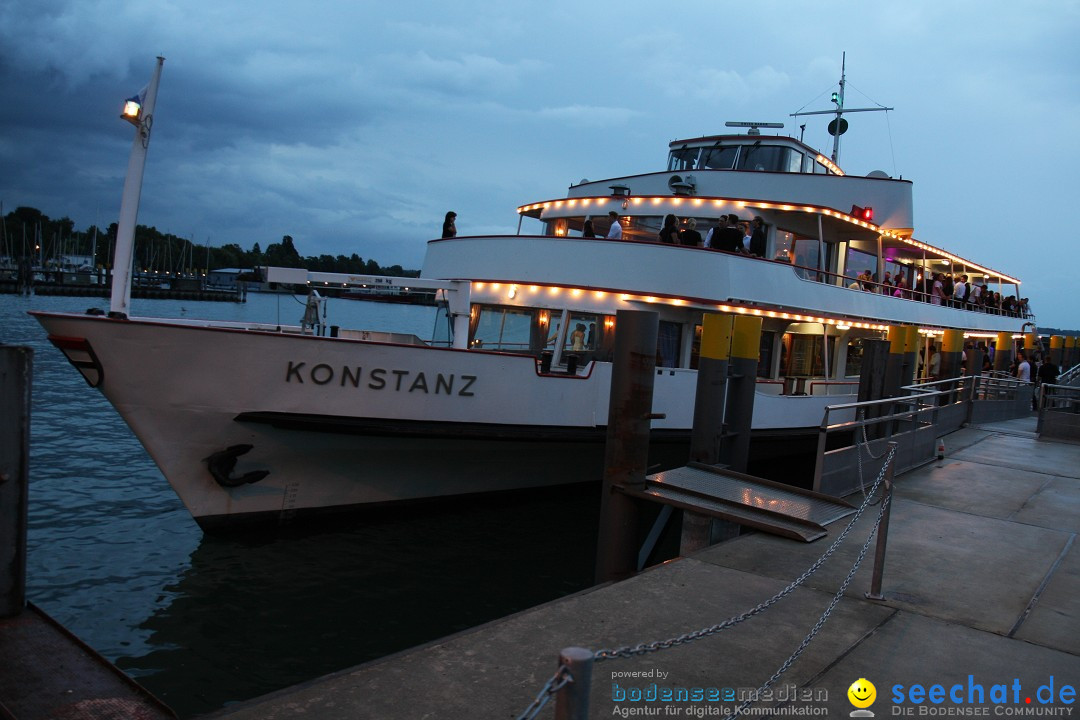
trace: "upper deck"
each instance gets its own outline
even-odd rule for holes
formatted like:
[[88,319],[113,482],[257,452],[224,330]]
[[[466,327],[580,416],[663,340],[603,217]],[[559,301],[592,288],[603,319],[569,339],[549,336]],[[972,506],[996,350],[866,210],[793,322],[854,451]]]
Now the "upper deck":
[[[912,235],[914,224],[911,182],[892,178],[877,172],[865,177],[848,175],[819,152],[794,138],[779,136],[743,135],[722,135],[670,142],[666,170],[642,174],[582,182],[569,188],[566,198],[579,200],[612,196],[626,198],[621,214],[665,214],[670,212],[682,216],[689,199],[719,199],[739,203],[809,206],[848,214],[853,207],[872,208],[874,224],[904,238]],[[542,208],[524,207],[521,211],[525,215],[546,220],[561,217],[571,217],[581,205],[543,201]],[[668,195],[674,202],[656,203],[651,199]],[[730,212],[729,207],[712,215]]]

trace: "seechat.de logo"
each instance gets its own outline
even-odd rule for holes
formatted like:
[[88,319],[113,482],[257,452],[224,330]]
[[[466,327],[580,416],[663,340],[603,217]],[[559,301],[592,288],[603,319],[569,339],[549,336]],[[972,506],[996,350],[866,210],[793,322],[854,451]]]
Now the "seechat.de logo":
[[848,689],[847,695],[850,702],[857,709],[850,713],[850,717],[874,717],[874,713],[867,709],[873,704],[876,699],[876,688],[870,681],[864,678],[858,678]]

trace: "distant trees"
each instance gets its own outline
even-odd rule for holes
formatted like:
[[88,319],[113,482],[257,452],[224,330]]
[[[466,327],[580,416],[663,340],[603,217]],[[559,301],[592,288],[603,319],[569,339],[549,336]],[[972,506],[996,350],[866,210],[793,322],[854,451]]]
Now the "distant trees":
[[[225,267],[246,269],[262,265],[304,268],[317,271],[362,274],[417,276],[419,271],[405,270],[398,264],[385,269],[373,260],[364,261],[358,254],[333,256],[326,254],[301,258],[290,235],[283,236],[280,242],[270,243],[263,252],[257,241],[249,252],[232,242],[218,247],[196,245],[192,240],[161,232],[154,227],[138,225],[136,229],[134,254],[136,266],[143,270],[173,273],[192,273]],[[94,267],[111,267],[112,253],[117,231],[116,222],[104,230],[93,226],[82,232],[76,231],[70,218],[50,219],[36,208],[19,207],[2,217],[2,232],[0,236],[0,258],[28,258],[34,263],[59,264],[62,256],[93,256]]]

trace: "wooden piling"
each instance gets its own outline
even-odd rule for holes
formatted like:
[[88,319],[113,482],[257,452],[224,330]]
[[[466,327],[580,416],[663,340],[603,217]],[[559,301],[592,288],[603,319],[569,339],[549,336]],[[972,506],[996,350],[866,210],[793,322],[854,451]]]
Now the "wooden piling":
[[26,347],[0,346],[0,618],[20,614],[25,606],[28,476],[31,389],[33,350]]
[[647,468],[655,368],[656,349],[659,321],[656,312],[620,310],[616,316],[616,329],[610,394],[596,568],[596,583],[621,580],[637,572],[638,510],[635,500],[615,489],[619,485],[644,490]]

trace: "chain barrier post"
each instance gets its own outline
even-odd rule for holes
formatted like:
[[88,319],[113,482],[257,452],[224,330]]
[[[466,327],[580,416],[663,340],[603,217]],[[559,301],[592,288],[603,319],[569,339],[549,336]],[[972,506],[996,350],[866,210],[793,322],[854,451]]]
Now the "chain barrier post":
[[875,550],[874,565],[870,591],[864,594],[866,598],[879,601],[884,600],[881,590],[883,572],[887,543],[887,538],[892,504],[894,471],[895,467],[895,454],[898,446],[898,442],[892,441],[889,445],[889,450],[883,490],[883,507],[881,520],[877,529],[877,540]]
[[570,680],[556,693],[555,720],[588,720],[592,668],[595,654],[587,649],[579,647],[569,647],[562,650],[559,657],[560,667],[567,667]]

